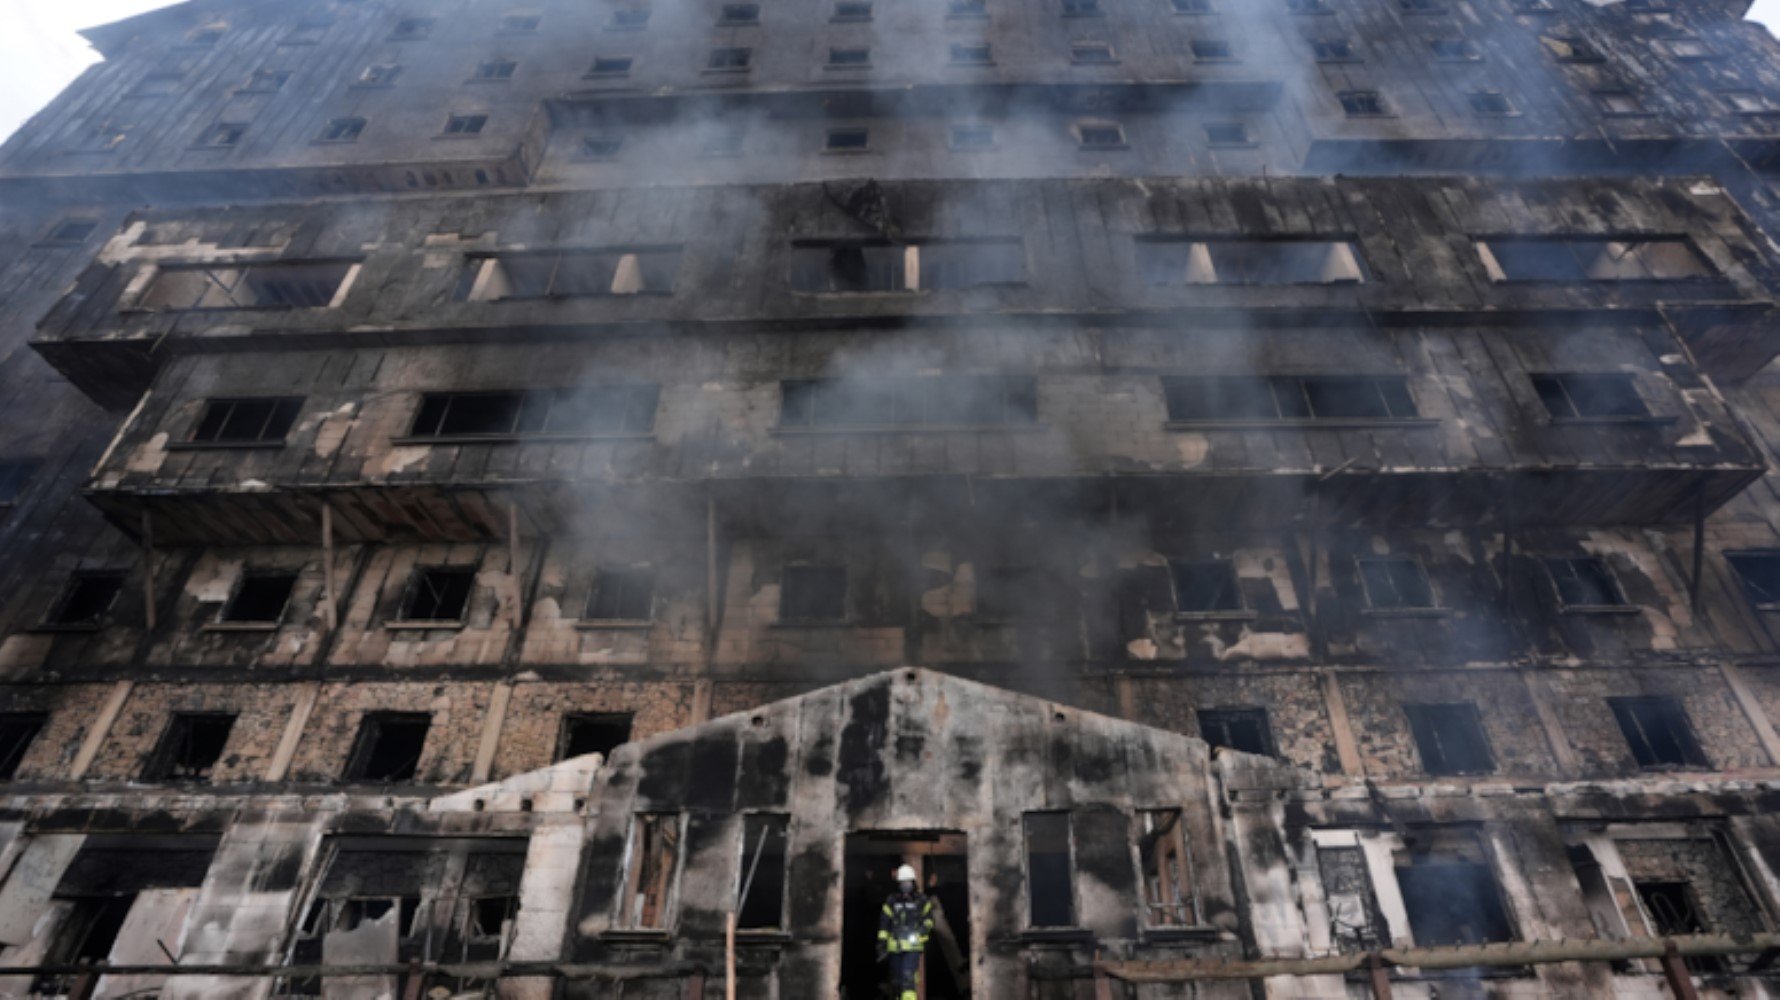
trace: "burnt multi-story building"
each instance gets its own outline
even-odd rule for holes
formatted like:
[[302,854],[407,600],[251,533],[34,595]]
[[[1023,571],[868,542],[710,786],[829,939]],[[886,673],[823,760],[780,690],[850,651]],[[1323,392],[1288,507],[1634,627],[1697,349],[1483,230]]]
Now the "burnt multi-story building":
[[878,996],[877,915],[894,866],[913,863],[940,912],[924,998],[1769,996],[1780,922],[1780,382],[1780,46],[1732,0],[193,0],[87,33],[104,57],[0,151],[0,996],[677,998]]

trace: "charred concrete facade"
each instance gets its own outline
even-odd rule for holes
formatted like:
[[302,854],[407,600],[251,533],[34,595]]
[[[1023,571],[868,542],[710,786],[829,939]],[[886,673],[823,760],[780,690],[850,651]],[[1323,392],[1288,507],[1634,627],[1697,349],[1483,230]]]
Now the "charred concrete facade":
[[[895,863],[917,863],[946,920],[928,960],[927,997],[1661,996],[1684,987],[1653,958],[1344,971],[1314,962],[1392,950],[1780,932],[1780,502],[1773,493],[1780,355],[1780,46],[1732,0],[788,0],[764,4],[666,0],[194,0],[88,33],[106,57],[0,149],[0,779],[0,994],[9,995],[692,997],[724,985],[728,912],[742,997],[876,996],[875,911]],[[1700,996],[1765,996],[1774,990],[1757,945],[1683,970]],[[1245,980],[1205,970],[1275,961]]]

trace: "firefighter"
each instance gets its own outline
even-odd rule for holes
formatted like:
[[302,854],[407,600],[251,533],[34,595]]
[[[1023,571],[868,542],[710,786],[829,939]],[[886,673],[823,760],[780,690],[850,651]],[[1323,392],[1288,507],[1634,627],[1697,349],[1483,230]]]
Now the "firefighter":
[[917,1000],[920,964],[926,945],[935,925],[933,900],[919,891],[915,870],[905,863],[894,872],[899,888],[884,903],[881,913],[877,949],[878,961],[888,961],[893,1000]]

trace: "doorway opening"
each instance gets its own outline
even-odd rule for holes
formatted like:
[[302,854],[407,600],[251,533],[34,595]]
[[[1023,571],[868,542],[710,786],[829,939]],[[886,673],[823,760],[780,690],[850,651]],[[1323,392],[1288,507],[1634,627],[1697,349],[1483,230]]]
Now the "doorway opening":
[[922,890],[935,901],[935,930],[924,955],[921,1000],[959,1000],[970,995],[970,917],[966,835],[958,831],[865,831],[847,835],[845,846],[842,965],[839,994],[842,1000],[876,1000],[889,994],[888,968],[874,958],[882,903],[895,892],[894,871],[905,863],[916,869]]

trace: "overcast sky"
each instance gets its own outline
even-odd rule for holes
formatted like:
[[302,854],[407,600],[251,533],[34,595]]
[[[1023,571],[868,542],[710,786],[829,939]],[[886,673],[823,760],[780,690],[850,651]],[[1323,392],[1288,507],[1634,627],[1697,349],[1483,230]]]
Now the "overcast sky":
[[[171,5],[171,0],[0,0],[0,136],[9,135],[98,57],[76,33],[78,29],[115,20],[158,7]],[[1780,22],[1780,0],[1755,0],[1752,17],[1771,27]]]

